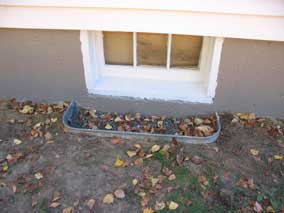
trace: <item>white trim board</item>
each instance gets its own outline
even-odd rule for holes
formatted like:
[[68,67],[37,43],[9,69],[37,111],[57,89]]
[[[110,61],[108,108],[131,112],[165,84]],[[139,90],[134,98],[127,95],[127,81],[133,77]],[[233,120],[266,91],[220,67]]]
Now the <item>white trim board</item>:
[[98,31],[81,31],[80,36],[86,83],[88,92],[94,94],[120,96],[125,96],[141,98],[185,101],[203,103],[212,103],[215,95],[215,91],[217,84],[217,79],[219,68],[219,64],[223,41],[223,38],[204,38],[200,61],[200,70],[179,70],[165,67],[161,68],[139,66],[135,66],[135,62],[133,66],[111,65],[105,65],[103,55],[103,41],[102,32]]
[[[0,0],[0,27],[7,28],[49,29],[86,30],[142,32],[165,33],[186,34],[219,37],[227,37],[249,39],[265,40],[284,41],[284,16],[278,12],[271,12],[279,15],[269,15],[265,12],[261,15],[249,15],[233,13],[209,12],[195,10],[191,11],[170,10],[156,9],[128,9],[113,7],[69,7],[37,6],[31,6],[32,4],[25,6],[22,4],[17,5],[14,1],[10,4],[6,1]],[[273,6],[270,11],[277,10]],[[215,3],[220,6],[220,3]]]
[[53,7],[65,7],[98,8],[109,8],[116,9],[114,8],[125,9],[140,9],[161,10],[184,11],[198,12],[221,13],[237,14],[250,15],[273,16],[284,16],[284,5],[283,0],[237,0],[239,1],[231,0],[202,0],[202,2],[194,0],[134,0],[121,0],[123,1],[115,0],[0,0],[0,5],[7,6],[18,6]]

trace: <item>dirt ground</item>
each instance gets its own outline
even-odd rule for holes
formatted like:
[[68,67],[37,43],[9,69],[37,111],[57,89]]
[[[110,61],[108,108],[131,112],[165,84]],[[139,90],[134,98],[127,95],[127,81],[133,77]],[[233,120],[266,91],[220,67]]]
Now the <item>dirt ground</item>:
[[[221,114],[222,133],[217,142],[209,145],[186,145],[176,142],[125,140],[118,138],[100,138],[92,136],[72,134],[63,128],[62,121],[63,105],[49,106],[44,104],[35,106],[30,103],[19,104],[14,101],[0,101],[0,212],[65,212],[142,212],[146,213],[155,212],[284,212],[284,148],[283,123],[277,120],[267,119],[235,119],[232,114]],[[130,150],[129,154],[135,156],[129,157],[126,153]],[[25,105],[34,107],[24,109]]]

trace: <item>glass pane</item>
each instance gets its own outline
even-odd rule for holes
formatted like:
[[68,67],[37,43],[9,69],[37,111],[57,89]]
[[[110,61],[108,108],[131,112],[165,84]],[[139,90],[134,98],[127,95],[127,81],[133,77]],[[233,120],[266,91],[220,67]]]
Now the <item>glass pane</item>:
[[133,33],[127,32],[103,32],[104,45],[104,49],[105,63],[107,64],[128,65],[133,65]]
[[141,33],[137,33],[137,64],[140,65],[151,65],[166,66],[167,54],[167,38],[168,38],[167,34],[159,34]]
[[199,60],[202,44],[202,37],[200,36],[179,35],[172,35],[171,56],[171,67],[197,67],[199,62]]

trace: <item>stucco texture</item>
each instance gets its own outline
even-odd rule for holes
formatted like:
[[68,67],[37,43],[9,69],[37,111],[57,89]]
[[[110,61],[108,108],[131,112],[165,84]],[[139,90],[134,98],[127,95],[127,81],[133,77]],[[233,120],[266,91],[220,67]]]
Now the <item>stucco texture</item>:
[[15,97],[19,99],[29,99],[37,101],[54,101],[75,99],[84,105],[90,105],[98,109],[123,112],[127,111],[148,113],[173,115],[177,116],[187,114],[206,113],[214,111],[229,111],[233,112],[246,111],[255,112],[259,115],[284,118],[284,42],[276,42],[234,39],[225,39],[222,54],[218,82],[214,104],[198,104],[143,100],[97,96],[89,96],[86,90],[81,52],[80,47],[79,31],[4,29],[0,29],[0,98],[8,98]]

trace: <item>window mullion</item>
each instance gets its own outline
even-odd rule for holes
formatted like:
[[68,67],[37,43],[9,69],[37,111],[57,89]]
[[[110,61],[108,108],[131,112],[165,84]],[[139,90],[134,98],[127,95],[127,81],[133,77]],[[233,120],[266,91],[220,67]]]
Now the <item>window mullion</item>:
[[170,68],[171,56],[171,48],[172,38],[172,34],[168,34],[167,49],[167,63],[166,67],[167,65],[167,70],[171,69]]
[[137,33],[135,32],[133,32],[133,67],[136,68],[137,66]]

